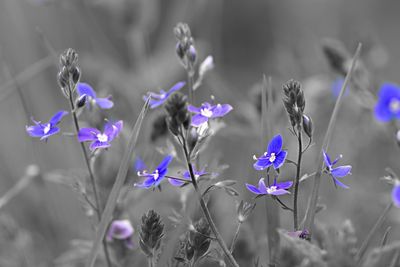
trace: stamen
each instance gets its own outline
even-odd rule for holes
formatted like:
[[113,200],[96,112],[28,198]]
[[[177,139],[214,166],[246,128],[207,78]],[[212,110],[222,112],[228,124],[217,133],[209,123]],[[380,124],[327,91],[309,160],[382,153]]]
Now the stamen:
[[45,135],[46,134],[50,131],[51,127],[50,123],[49,123],[44,127],[43,131]]

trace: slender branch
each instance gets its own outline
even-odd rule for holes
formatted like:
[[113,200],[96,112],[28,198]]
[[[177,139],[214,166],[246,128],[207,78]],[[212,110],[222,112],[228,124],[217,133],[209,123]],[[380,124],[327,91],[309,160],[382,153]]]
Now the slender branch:
[[165,175],[164,177],[170,179],[181,181],[187,183],[192,183],[192,181],[190,180],[188,180],[180,178],[169,176]]
[[198,197],[200,204],[207,221],[219,244],[228,260],[231,265],[235,267],[239,267],[238,263],[236,261],[233,257],[224,241],[215,224],[213,221],[209,211],[202,196],[197,184],[197,182],[194,174],[193,167],[190,161],[190,155],[189,155],[184,136],[182,134],[183,142],[183,148],[188,169],[192,182],[192,184]]
[[153,258],[152,257],[148,257],[148,267],[154,267],[153,260]]
[[302,153],[302,136],[301,129],[299,129],[298,134],[298,160],[296,165],[297,167],[295,182],[294,189],[293,207],[293,211],[294,229],[296,232],[298,229],[298,195],[300,180],[301,165]]
[[[101,205],[93,172],[90,165],[90,161],[89,156],[83,143],[79,143],[82,151],[86,166],[88,170],[90,179],[92,186],[93,191],[96,205],[97,209],[95,209],[97,215],[98,221],[101,221],[101,209],[102,211]],[[69,94],[69,100],[72,118],[73,118],[76,133],[77,137],[80,129],[78,119],[75,112],[75,107],[73,97],[73,92],[72,87],[70,82],[68,86]],[[104,252],[108,267],[112,267],[112,262],[111,264],[110,256],[108,251],[107,244],[105,240],[103,240],[103,244]]]
[[194,100],[194,86],[193,88],[194,80],[194,71],[191,69],[194,67],[188,67],[187,70],[188,88],[189,102],[191,105],[195,105]]
[[242,223],[243,222],[239,222],[234,236],[231,244],[230,252],[233,253],[236,243],[240,230]]

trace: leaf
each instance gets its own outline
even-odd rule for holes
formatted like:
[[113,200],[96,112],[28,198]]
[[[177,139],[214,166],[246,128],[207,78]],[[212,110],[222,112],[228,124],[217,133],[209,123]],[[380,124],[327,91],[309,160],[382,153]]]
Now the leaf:
[[101,245],[110,222],[112,220],[113,212],[115,208],[120,191],[125,181],[130,165],[131,160],[133,157],[134,151],[137,141],[141,127],[143,121],[148,109],[151,97],[149,97],[145,103],[139,115],[133,128],[130,136],[128,145],[123,157],[116,179],[109,196],[103,213],[101,219],[94,241],[86,266],[89,267],[93,267],[94,265],[98,250]]

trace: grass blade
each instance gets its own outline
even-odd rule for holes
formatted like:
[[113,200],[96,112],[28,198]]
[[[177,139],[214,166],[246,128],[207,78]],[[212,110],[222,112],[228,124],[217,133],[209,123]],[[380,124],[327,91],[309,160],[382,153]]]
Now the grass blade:
[[[360,55],[362,45],[360,42],[353,57],[350,68],[346,76],[340,92],[330,119],[327,131],[324,138],[322,148],[326,151],[328,150],[338,113],[345,91],[350,81],[351,77],[356,65],[357,60]],[[318,152],[318,156],[316,174],[314,180],[314,184],[311,197],[308,204],[305,223],[305,228],[312,234],[314,224],[314,220],[317,203],[320,183],[321,179],[323,163],[322,149]]]
[[388,239],[391,229],[390,225],[389,227],[386,228],[388,229],[386,229],[381,241],[380,246],[382,247],[386,245],[388,240]]
[[89,255],[88,261],[86,265],[88,267],[93,267],[94,265],[98,250],[101,245],[108,226],[112,218],[113,214],[120,191],[125,181],[127,173],[129,169],[131,160],[133,156],[134,149],[136,145],[142,123],[149,106],[150,96],[145,103],[137,119],[130,136],[128,146],[122,159],[120,167],[116,179],[109,196],[97,231],[92,248]]
[[393,204],[391,201],[382,213],[372,228],[369,232],[367,236],[363,242],[360,248],[357,253],[356,258],[360,264],[362,258],[368,247],[370,243],[372,238],[378,229],[379,229],[387,215]]

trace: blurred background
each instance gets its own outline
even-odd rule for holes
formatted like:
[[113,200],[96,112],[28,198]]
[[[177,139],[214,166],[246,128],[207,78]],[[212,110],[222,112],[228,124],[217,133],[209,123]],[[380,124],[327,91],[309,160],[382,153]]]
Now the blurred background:
[[[235,108],[224,120],[225,127],[215,136],[201,158],[201,165],[207,165],[210,172],[220,172],[220,178],[238,180],[236,188],[241,195],[234,198],[219,191],[212,195],[210,208],[228,243],[235,230],[236,204],[241,199],[249,200],[253,197],[244,187],[245,182],[256,183],[261,175],[252,169],[252,156],[265,152],[266,143],[261,146],[260,92],[263,75],[271,76],[273,88],[273,134],[281,133],[290,159],[295,160],[297,153],[296,140],[288,130],[289,123],[282,104],[282,84],[291,78],[302,82],[306,100],[306,113],[314,120],[316,145],[310,148],[305,156],[303,173],[312,173],[337,95],[335,83],[342,77],[331,67],[323,52],[321,44],[325,37],[337,39],[352,55],[360,41],[363,45],[361,59],[368,72],[368,90],[375,94],[383,81],[399,82],[400,56],[399,15],[400,2],[385,0],[323,1],[319,0],[281,1],[238,1],[84,0],[2,0],[0,4],[0,197],[25,176],[27,166],[33,164],[39,167],[41,179],[36,179],[16,197],[0,208],[0,266],[80,266],[93,237],[93,219],[88,219],[77,193],[71,190],[76,179],[85,174],[85,167],[78,143],[69,135],[54,136],[45,143],[29,137],[25,130],[32,116],[37,120],[47,121],[57,110],[70,108],[57,85],[58,55],[67,48],[74,48],[78,52],[83,81],[90,83],[101,96],[112,95],[116,107],[100,115],[112,119],[123,119],[126,137],[143,104],[142,96],[147,92],[168,89],[178,81],[186,79],[186,74],[175,53],[176,39],[172,30],[178,22],[188,22],[195,40],[199,63],[210,54],[214,57],[215,66],[196,93],[196,104],[209,100],[212,94],[219,103],[229,103]],[[353,165],[352,175],[343,180],[350,186],[349,190],[335,189],[328,177],[323,176],[319,200],[328,208],[317,215],[317,221],[332,226],[340,225],[348,218],[353,224],[360,243],[390,199],[390,186],[380,180],[388,166],[400,175],[399,161],[400,155],[392,133],[385,124],[376,122],[370,110],[360,105],[356,94],[346,94],[338,119],[329,153],[333,156],[343,154],[341,163]],[[174,227],[170,217],[190,195],[190,188],[173,188],[166,183],[162,192],[145,191],[131,187],[138,179],[132,167],[119,212],[129,218],[136,230],[144,212],[154,208],[161,216],[166,226],[165,245],[161,259],[161,267],[175,254],[177,238],[184,230]],[[265,201],[259,198],[255,211],[241,229],[235,254],[241,264],[249,264],[258,257],[265,262],[267,249],[265,231]],[[153,123],[162,111],[153,109],[146,117],[137,152],[151,168],[163,158],[159,151],[168,149],[168,137],[150,138],[154,130]],[[126,141],[123,136],[100,158],[95,170],[104,198],[114,182]],[[393,209],[378,235],[379,239],[388,226],[392,226],[390,239],[399,239],[400,211]],[[311,179],[303,184],[300,194],[300,215],[304,216],[307,200],[312,186]],[[138,266],[146,260],[137,247],[131,254],[131,266]],[[281,228],[290,230],[292,224],[289,212],[281,211]],[[288,163],[281,174],[283,179],[293,179],[296,169]],[[189,199],[191,219],[202,215],[195,202]],[[99,118],[88,113],[81,125],[99,124]],[[61,127],[64,132],[73,132],[72,123],[68,116]],[[185,167],[176,160],[172,165],[171,173],[177,173]],[[284,202],[291,204],[291,197],[285,197]],[[133,240],[137,245],[137,233]]]

